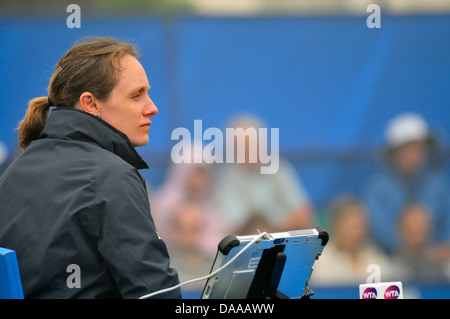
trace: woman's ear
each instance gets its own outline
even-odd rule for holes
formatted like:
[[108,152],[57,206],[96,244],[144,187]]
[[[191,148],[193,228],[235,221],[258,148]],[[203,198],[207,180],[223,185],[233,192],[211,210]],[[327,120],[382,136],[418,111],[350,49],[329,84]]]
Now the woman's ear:
[[99,117],[100,115],[100,110],[98,105],[97,100],[93,94],[89,92],[85,92],[80,95],[79,101],[79,105],[80,109],[95,116]]

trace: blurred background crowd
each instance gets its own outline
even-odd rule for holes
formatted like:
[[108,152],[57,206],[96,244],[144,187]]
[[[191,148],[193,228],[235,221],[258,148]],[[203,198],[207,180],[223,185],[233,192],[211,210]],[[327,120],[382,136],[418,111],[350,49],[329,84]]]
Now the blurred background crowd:
[[[76,1],[81,8],[81,29],[75,30],[66,27],[68,1],[4,1],[0,1],[0,174],[17,155],[15,127],[25,112],[28,99],[44,95],[55,64],[72,43],[83,36],[112,36],[137,43],[152,87],[151,95],[160,110],[150,132],[150,144],[137,150],[149,164],[150,169],[142,173],[147,181],[152,212],[159,234],[167,243],[172,262],[183,281],[208,274],[219,242],[227,234],[241,235],[309,228],[321,226],[330,233],[330,241],[315,266],[310,286],[355,286],[366,282],[368,265],[375,264],[381,268],[381,281],[397,281],[450,286],[450,181],[449,177],[450,139],[450,0],[412,0],[265,0],[227,1],[186,0]],[[260,163],[212,164],[174,164],[170,157],[172,129],[182,126],[191,129],[194,119],[202,119],[205,127],[280,128],[280,164],[277,174],[260,174]],[[372,3],[380,4],[382,29],[372,31],[366,27],[366,6]],[[200,291],[203,283],[184,287],[186,291]]]
[[[279,171],[274,174],[261,174],[259,168],[262,163],[235,163],[219,167],[215,164],[172,164],[163,185],[151,193],[152,208],[160,232],[165,235],[176,266],[185,280],[199,277],[207,272],[215,255],[218,241],[228,234],[244,235],[257,234],[258,230],[272,232],[311,228],[320,225],[329,231],[331,240],[315,267],[311,282],[316,285],[353,285],[366,282],[369,275],[368,266],[374,264],[380,267],[382,281],[397,281],[433,284],[450,281],[450,200],[448,176],[439,159],[438,145],[427,123],[421,115],[414,113],[401,113],[386,124],[386,139],[376,169],[367,176],[360,191],[352,193],[338,193],[330,199],[330,203],[319,211],[289,161],[281,158]],[[256,119],[239,118],[239,128],[260,127]]]

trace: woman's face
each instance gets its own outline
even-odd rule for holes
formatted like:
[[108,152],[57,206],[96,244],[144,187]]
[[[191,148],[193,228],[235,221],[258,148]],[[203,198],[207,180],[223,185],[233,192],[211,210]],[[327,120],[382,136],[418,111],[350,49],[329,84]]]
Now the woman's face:
[[148,134],[150,129],[151,117],[158,113],[158,109],[150,98],[148,93],[150,86],[144,69],[138,60],[130,55],[125,55],[119,61],[120,65],[119,80],[107,99],[97,103],[100,117],[105,121],[126,135],[134,146],[142,146],[147,144],[149,140]]

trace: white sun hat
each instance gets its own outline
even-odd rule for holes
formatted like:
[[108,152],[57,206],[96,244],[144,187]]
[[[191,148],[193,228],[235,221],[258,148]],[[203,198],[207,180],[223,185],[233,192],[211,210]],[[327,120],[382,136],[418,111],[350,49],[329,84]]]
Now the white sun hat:
[[388,123],[386,131],[386,140],[389,148],[394,148],[413,142],[426,141],[430,136],[428,125],[423,117],[418,114],[414,113],[403,113],[394,118]]

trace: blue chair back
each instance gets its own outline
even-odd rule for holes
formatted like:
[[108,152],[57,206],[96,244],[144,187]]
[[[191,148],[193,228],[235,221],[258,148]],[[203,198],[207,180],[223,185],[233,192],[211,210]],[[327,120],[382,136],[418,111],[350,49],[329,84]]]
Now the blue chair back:
[[16,252],[12,250],[0,247],[0,299],[22,299],[24,298],[18,265],[17,259]]

